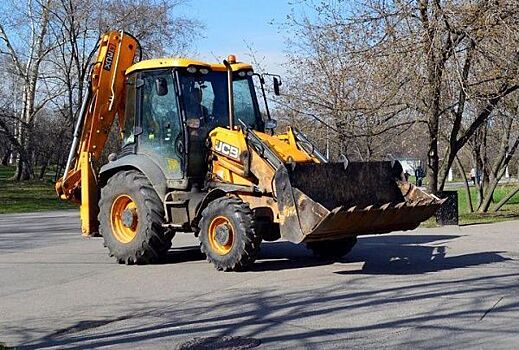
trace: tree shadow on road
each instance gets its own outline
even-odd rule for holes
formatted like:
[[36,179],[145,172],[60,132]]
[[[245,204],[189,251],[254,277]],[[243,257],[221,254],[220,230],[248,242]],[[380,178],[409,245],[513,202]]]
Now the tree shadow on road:
[[[514,322],[506,322],[497,329],[480,322],[489,311],[489,305],[479,301],[506,293],[517,286],[518,273],[502,273],[487,276],[437,281],[419,281],[409,279],[397,285],[366,288],[364,279],[349,280],[349,289],[342,285],[324,288],[317,286],[294,292],[285,292],[274,289],[246,290],[231,289],[224,291],[225,298],[199,297],[194,303],[181,303],[154,309],[144,307],[138,308],[126,316],[103,320],[85,320],[63,330],[59,330],[37,340],[21,344],[20,349],[38,349],[52,346],[65,349],[98,348],[107,346],[132,347],[138,342],[156,341],[177,343],[198,337],[236,335],[260,339],[263,344],[276,347],[287,341],[298,344],[302,347],[319,349],[326,344],[341,343],[345,349],[349,341],[360,342],[369,347],[379,345],[376,335],[393,334],[399,330],[414,329],[424,332],[419,339],[414,331],[409,333],[410,339],[418,347],[447,345],[452,348],[482,346],[481,334],[488,341],[504,335],[512,336],[516,331]],[[519,302],[512,300],[491,309],[493,313],[510,320],[519,308]],[[317,320],[326,320],[339,314],[351,318],[351,322],[338,321],[321,324]],[[444,330],[451,330],[456,337],[435,338],[438,325]],[[426,306],[399,313],[394,311],[416,303]],[[471,338],[471,333],[478,334],[479,338]],[[389,315],[379,312],[388,309]],[[453,319],[460,321],[453,325]],[[453,299],[457,306],[453,308]]]
[[[459,235],[389,235],[385,236],[376,236],[360,237],[358,242],[350,254],[338,260],[337,264],[362,263],[362,269],[340,271],[335,273],[348,275],[353,274],[386,274],[390,275],[411,274],[416,274],[461,268],[505,261],[510,259],[501,255],[499,251],[482,252],[453,256],[449,256],[447,243],[460,237]],[[289,242],[281,241],[279,242],[263,242],[259,258],[256,262],[248,271],[254,272],[286,270],[319,266],[332,264],[333,262],[315,258],[303,244],[296,245]],[[173,247],[159,264],[175,264],[179,263],[205,260],[205,255],[200,252],[199,246]]]
[[[18,345],[20,349],[38,349],[48,347],[75,349],[111,346],[130,347],[136,343],[152,341],[172,341],[177,343],[203,336],[219,337],[235,335],[260,339],[262,343],[275,347],[284,342],[298,343],[302,347],[319,349],[326,346],[337,347],[338,340],[346,344],[354,338],[369,347],[377,346],[376,339],[381,334],[392,334],[409,328],[422,332],[421,337],[409,336],[410,347],[422,347],[426,344],[438,346],[447,339],[443,336],[446,330],[460,336],[455,339],[449,338],[445,345],[451,347],[472,347],[481,345],[481,333],[488,342],[517,333],[513,322],[502,322],[498,328],[477,324],[490,312],[512,320],[519,308],[517,297],[501,303],[502,296],[517,290],[519,273],[500,273],[500,269],[493,269],[488,275],[468,278],[440,280],[423,277],[403,277],[402,282],[388,286],[383,283],[368,284],[373,275],[411,275],[504,262],[509,259],[496,252],[483,252],[452,256],[448,252],[448,242],[461,237],[456,235],[391,235],[360,238],[351,255],[334,266],[340,267],[344,264],[363,263],[361,269],[328,272],[343,277],[332,286],[323,287],[309,282],[306,288],[293,292],[264,288],[258,289],[236,288],[222,290],[219,296],[198,297],[191,303],[181,302],[160,308],[134,307],[132,312],[104,319],[85,319],[34,340],[33,331],[21,328],[7,330],[11,333],[25,334],[27,340]],[[265,243],[261,257],[252,272],[303,268],[320,264],[303,246],[283,242]],[[200,260],[204,258],[196,246],[171,249],[168,263]],[[343,315],[360,322],[344,322],[319,324],[319,320],[332,318]],[[414,304],[427,305],[391,316],[385,315]],[[291,331],[277,332],[283,326],[288,324]],[[479,336],[471,338],[471,333]]]
[[[497,252],[479,252],[461,255],[449,255],[448,242],[461,237],[456,235],[390,235],[359,238],[359,243],[348,257],[335,264],[339,269],[346,264],[362,263],[360,270],[326,271],[340,278],[331,286],[324,287],[309,280],[305,288],[290,292],[273,288],[250,289],[244,286],[222,290],[215,295],[199,296],[191,302],[172,303],[163,307],[132,306],[129,313],[103,319],[85,319],[34,340],[35,330],[13,327],[3,330],[26,338],[17,347],[21,349],[38,349],[48,347],[68,349],[97,348],[106,346],[131,347],[136,343],[154,341],[180,343],[198,337],[235,335],[260,339],[262,343],[274,348],[287,341],[305,348],[346,347],[351,340],[366,347],[378,347],[381,335],[394,334],[410,329],[408,340],[401,334],[398,341],[408,341],[410,348],[429,346],[457,348],[485,347],[481,341],[491,347],[491,341],[517,335],[517,329],[513,320],[519,310],[519,301],[512,297],[502,302],[503,296],[517,294],[519,272],[505,273],[498,269],[492,269],[487,275],[467,278],[421,277],[426,273],[498,263],[510,260]],[[304,268],[321,264],[304,247],[285,242],[265,243],[260,259],[251,272]],[[196,246],[173,249],[168,255],[171,263],[204,259]],[[402,277],[401,282],[387,286],[384,281],[373,283],[373,275],[421,275],[416,277]],[[506,321],[490,327],[481,322],[490,311],[492,315],[498,314]],[[349,318],[352,322],[321,322],[338,316]],[[132,300],[120,302],[131,306]],[[399,313],[393,310],[407,310]]]

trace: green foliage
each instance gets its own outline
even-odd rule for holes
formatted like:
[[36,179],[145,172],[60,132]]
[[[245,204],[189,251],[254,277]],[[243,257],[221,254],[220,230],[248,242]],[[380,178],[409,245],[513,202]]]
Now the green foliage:
[[45,180],[36,180],[21,182],[16,182],[8,179],[14,174],[14,167],[0,166],[0,214],[5,213],[12,213],[42,211],[78,208],[71,203],[58,199],[54,187],[52,176],[45,177]]

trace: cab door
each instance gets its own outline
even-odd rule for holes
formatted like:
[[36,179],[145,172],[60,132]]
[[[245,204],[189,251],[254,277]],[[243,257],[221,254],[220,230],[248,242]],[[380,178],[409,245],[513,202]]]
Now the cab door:
[[162,168],[167,179],[180,180],[184,178],[185,161],[182,153],[184,138],[183,130],[176,95],[173,75],[171,70],[155,70],[140,73],[139,103],[141,131],[139,136],[138,153],[147,155]]

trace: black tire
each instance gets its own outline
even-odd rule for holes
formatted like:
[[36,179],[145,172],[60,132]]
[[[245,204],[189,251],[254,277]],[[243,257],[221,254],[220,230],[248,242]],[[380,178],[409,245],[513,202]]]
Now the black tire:
[[[99,203],[100,210],[99,214],[100,232],[104,239],[104,243],[109,251],[109,255],[114,257],[119,263],[132,264],[143,264],[156,262],[165,255],[171,246],[172,233],[166,230],[162,225],[164,221],[164,210],[162,202],[146,176],[137,171],[130,170],[117,173],[108,180],[106,184],[101,190],[101,195]],[[118,203],[127,196],[134,204],[131,218],[133,238],[121,239],[121,234],[114,227],[113,220],[117,220],[116,209]]]
[[[253,264],[259,253],[261,241],[261,236],[256,230],[253,214],[248,204],[235,197],[223,197],[217,199],[212,202],[203,210],[201,219],[199,225],[200,230],[199,235],[201,250],[206,256],[208,261],[212,263],[218,271],[241,271]],[[219,242],[216,236],[219,228],[222,232],[226,232],[225,243]]]
[[327,260],[335,260],[339,259],[350,252],[357,242],[357,237],[351,237],[346,239],[332,240],[311,242],[307,243],[307,248],[311,250],[316,257]]

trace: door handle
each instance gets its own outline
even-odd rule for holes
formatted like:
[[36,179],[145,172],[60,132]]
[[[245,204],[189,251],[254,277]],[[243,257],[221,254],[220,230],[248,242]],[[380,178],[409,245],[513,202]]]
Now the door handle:
[[178,154],[183,154],[184,152],[184,146],[181,138],[180,135],[177,138],[176,146]]

